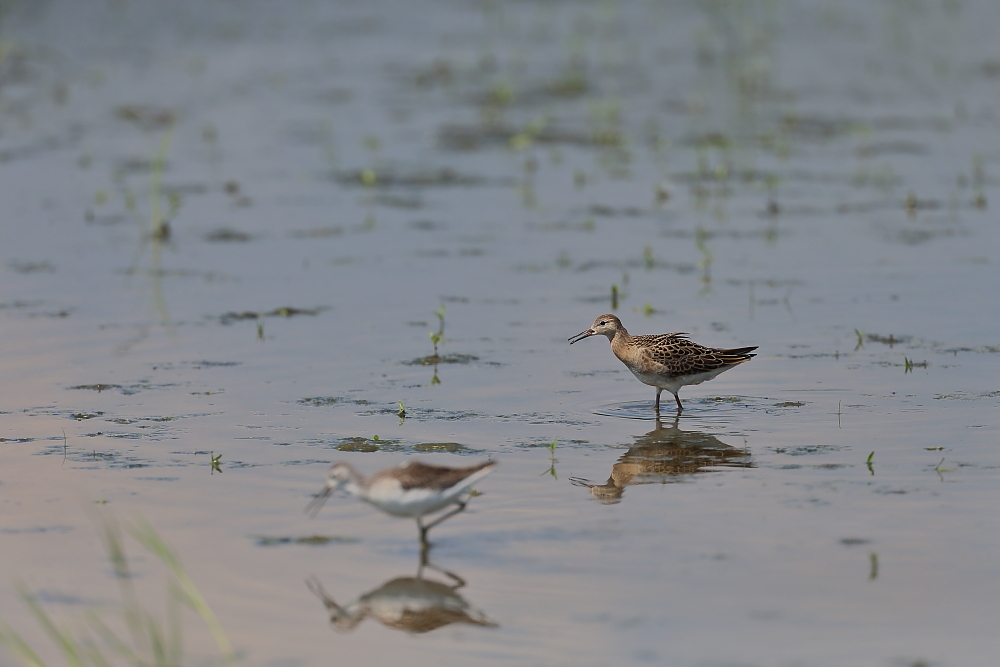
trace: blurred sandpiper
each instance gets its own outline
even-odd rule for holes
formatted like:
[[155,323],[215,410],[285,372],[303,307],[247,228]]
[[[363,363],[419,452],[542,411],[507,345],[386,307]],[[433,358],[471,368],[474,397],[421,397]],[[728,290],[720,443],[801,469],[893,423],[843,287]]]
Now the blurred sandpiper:
[[[427,531],[465,508],[470,487],[491,472],[496,465],[497,461],[489,460],[469,467],[455,468],[429,465],[415,461],[380,471],[366,479],[346,462],[337,462],[330,468],[325,486],[307,506],[306,511],[314,517],[328,497],[335,491],[343,490],[394,516],[415,518],[420,532],[421,541],[426,542]],[[458,506],[424,526],[421,518],[453,504]]]

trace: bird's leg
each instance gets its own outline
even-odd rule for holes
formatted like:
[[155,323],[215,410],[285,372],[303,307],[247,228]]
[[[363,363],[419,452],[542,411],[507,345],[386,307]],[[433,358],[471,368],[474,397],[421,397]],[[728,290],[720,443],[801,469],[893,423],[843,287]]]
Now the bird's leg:
[[426,527],[422,524],[421,517],[417,516],[416,521],[419,531],[419,537],[421,545],[422,553],[429,549],[429,544],[427,541],[427,533],[428,527]]
[[321,599],[325,607],[329,610],[333,610],[341,613],[344,610],[327,594],[320,581],[315,575],[311,575],[306,581],[307,586],[311,592]]
[[420,561],[417,572],[416,579],[422,579],[423,570],[425,566],[429,565],[429,558],[430,544],[426,541],[422,526],[421,527],[421,542]]
[[429,524],[422,528],[422,534],[425,535],[427,531],[454,515],[466,509],[466,501],[459,500],[455,503],[459,506],[455,509],[442,515]]
[[660,407],[660,394],[662,390],[661,388],[657,388],[656,393],[656,398],[654,408],[654,410],[658,416],[659,415]]
[[677,393],[674,393],[675,399],[677,406],[677,411],[679,415],[682,412],[683,408],[681,402]]
[[[435,570],[451,580],[451,583],[447,585],[453,591],[465,586],[466,584],[465,580],[453,572],[443,569],[426,559],[422,566],[422,567],[426,566],[426,568]],[[419,575],[418,578],[422,578]]]

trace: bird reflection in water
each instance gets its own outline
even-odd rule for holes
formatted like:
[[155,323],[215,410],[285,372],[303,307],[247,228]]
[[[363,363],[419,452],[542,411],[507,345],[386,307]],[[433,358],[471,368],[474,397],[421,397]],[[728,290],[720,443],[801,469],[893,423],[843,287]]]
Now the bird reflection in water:
[[594,497],[604,504],[612,504],[620,502],[626,486],[639,484],[670,483],[678,480],[680,476],[703,472],[719,467],[738,468],[753,467],[749,452],[726,444],[708,433],[680,430],[676,417],[670,425],[666,426],[657,418],[655,429],[641,436],[637,436],[632,446],[613,466],[611,474],[605,483],[599,484],[577,477],[569,478],[574,485],[589,488]]
[[[318,578],[312,575],[306,582],[308,587],[325,605],[333,628],[342,632],[350,631],[369,616],[388,627],[416,634],[429,632],[454,623],[461,623],[485,627],[498,627],[483,612],[474,608],[457,592],[466,582],[456,574],[439,568],[429,562],[427,549],[422,549],[420,564],[415,577],[398,577],[388,581],[376,589],[362,595],[355,601],[344,606],[337,604],[323,588]],[[447,583],[424,577],[424,569],[433,569],[446,577]]]

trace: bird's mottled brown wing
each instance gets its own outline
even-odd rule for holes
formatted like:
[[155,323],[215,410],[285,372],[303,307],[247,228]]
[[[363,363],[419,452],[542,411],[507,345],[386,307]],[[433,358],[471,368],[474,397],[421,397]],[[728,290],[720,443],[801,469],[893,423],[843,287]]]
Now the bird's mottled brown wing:
[[395,475],[404,491],[416,487],[423,487],[435,489],[448,489],[474,473],[485,468],[495,465],[496,461],[487,461],[470,467],[454,468],[430,465],[418,462],[412,462],[396,470]]
[[643,358],[647,363],[658,364],[672,377],[691,375],[713,371],[723,367],[735,365],[748,361],[753,355],[748,353],[757,347],[752,347],[726,350],[706,347],[689,340],[683,332],[659,335],[635,336],[633,340],[641,350]]

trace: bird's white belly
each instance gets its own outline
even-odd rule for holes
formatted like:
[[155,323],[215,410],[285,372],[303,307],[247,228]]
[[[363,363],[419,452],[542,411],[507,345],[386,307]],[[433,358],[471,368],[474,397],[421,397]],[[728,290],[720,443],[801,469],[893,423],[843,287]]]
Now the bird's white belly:
[[417,517],[434,512],[454,502],[460,493],[453,493],[449,495],[442,495],[440,490],[413,488],[403,491],[397,489],[379,493],[376,489],[364,499],[392,516]]
[[728,365],[702,373],[688,375],[669,377],[663,375],[643,373],[630,369],[634,376],[641,382],[645,384],[670,391],[672,393],[676,393],[682,387],[688,385],[695,385],[712,379],[730,367]]

